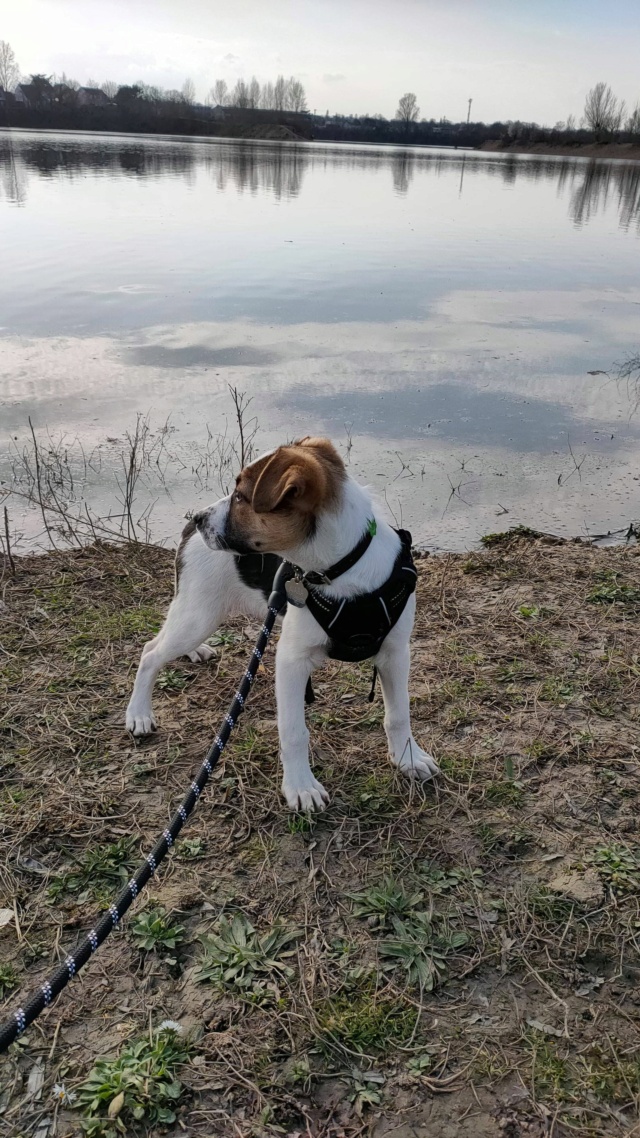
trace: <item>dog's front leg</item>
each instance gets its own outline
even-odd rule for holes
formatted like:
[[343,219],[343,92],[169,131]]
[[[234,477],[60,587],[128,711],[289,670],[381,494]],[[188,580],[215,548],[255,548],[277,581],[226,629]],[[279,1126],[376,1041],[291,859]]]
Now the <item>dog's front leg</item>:
[[305,720],[305,689],[314,667],[313,655],[298,653],[286,636],[286,623],[278,647],[276,657],[276,690],[280,753],[283,770],[282,790],[290,809],[304,812],[324,809],[328,803],[329,797],[325,789],[313,775],[309,761],[309,733]]
[[410,650],[407,636],[394,643],[391,633],[376,661],[380,676],[385,708],[384,726],[387,737],[390,757],[393,764],[407,776],[425,780],[440,772],[433,757],[420,748],[416,742],[411,731],[409,694],[408,687],[410,664]]

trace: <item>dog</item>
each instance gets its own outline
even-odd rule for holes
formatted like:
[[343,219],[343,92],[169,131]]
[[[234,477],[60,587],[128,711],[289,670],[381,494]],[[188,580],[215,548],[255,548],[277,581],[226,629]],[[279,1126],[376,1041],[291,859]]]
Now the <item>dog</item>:
[[[205,642],[228,616],[240,614],[262,618],[276,570],[283,559],[296,568],[276,653],[275,676],[283,794],[291,811],[323,811],[330,796],[312,772],[309,759],[309,734],[305,720],[305,694],[312,672],[330,656],[345,659],[371,658],[380,676],[385,711],[384,724],[391,762],[408,777],[425,780],[439,773],[435,760],[417,745],[411,731],[408,686],[410,662],[409,642],[415,615],[415,569],[405,545],[410,536],[388,526],[368,491],[349,476],[338,452],[328,439],[308,437],[268,452],[249,464],[238,475],[234,491],[194,517],[185,528],[177,554],[175,595],[160,633],[144,647],[126,717],[126,729],[135,736],[147,735],[157,728],[152,708],[152,688],[161,669],[170,661],[185,654],[193,661],[206,662],[214,652]],[[362,609],[369,627],[355,631],[345,657],[332,639],[334,627]],[[327,632],[310,611],[312,596]],[[343,637],[346,643],[352,631],[353,618]]]

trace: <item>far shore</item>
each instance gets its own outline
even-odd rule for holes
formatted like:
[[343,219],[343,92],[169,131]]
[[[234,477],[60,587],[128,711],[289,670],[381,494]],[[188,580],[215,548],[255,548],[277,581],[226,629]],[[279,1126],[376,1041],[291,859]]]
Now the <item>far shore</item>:
[[538,154],[542,155],[614,159],[629,161],[640,161],[640,146],[632,143],[591,143],[586,145],[552,144],[542,142],[529,145],[522,144],[515,142],[509,145],[505,145],[499,140],[488,140],[480,146],[478,150],[506,153]]

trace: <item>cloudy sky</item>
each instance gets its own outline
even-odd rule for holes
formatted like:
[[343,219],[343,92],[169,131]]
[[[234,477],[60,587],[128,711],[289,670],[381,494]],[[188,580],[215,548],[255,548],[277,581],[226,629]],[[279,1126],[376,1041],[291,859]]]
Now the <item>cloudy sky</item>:
[[600,79],[610,82],[618,94],[632,104],[640,99],[640,2],[634,0],[481,0],[142,0],[5,0],[0,18],[0,38],[12,43],[22,74],[64,72],[82,81],[112,79],[126,84],[140,79],[163,86],[180,87],[187,76],[195,81],[198,97],[203,99],[215,78],[225,78],[230,85],[240,76],[270,79],[280,72],[296,75],[305,83],[310,109],[393,115],[399,95],[408,90],[416,92],[423,117],[466,118],[467,98],[474,97],[472,117],[486,121],[510,118],[552,123],[572,113],[580,115],[587,89]]

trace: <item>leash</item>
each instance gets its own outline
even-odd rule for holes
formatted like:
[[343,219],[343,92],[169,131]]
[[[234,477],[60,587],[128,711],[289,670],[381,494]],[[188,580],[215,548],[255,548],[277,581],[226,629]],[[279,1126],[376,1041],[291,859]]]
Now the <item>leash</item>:
[[190,788],[169,824],[127,885],[77,947],[38,989],[34,990],[23,1006],[18,1008],[0,1027],[0,1054],[4,1052],[53,1001],[76,975],[115,928],[167,855],[195,807],[243,710],[264,653],[276,619],[286,602],[285,584],[292,572],[292,567],[284,561],[276,573],[264,623],[252,654],[228,713]]

